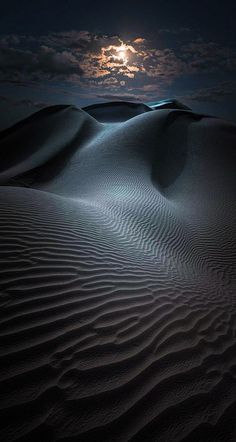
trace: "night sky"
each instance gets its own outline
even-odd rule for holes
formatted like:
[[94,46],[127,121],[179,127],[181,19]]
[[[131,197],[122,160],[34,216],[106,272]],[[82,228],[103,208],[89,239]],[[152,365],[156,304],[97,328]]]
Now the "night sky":
[[235,25],[236,9],[236,2],[232,0],[220,1],[163,0],[149,1],[110,1],[48,0],[42,1],[20,0],[0,2],[0,129],[8,126],[43,107],[54,104],[74,104],[80,107],[97,102],[116,100],[138,101],[149,103],[168,98],[176,98],[197,111],[213,114],[236,121],[236,29]]

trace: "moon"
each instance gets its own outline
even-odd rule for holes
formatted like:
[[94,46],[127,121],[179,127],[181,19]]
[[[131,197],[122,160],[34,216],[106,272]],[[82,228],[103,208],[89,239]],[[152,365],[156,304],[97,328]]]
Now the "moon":
[[117,54],[118,59],[122,61],[125,65],[128,61],[127,53],[126,48],[124,44],[122,44],[122,45],[116,48]]

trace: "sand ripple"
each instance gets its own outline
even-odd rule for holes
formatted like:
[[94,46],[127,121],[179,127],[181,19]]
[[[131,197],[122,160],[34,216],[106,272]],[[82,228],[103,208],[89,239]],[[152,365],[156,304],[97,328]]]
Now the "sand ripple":
[[0,322],[1,436],[3,441],[129,441],[175,442],[180,441],[236,441],[236,436],[236,284],[235,171],[236,127],[228,122],[195,114],[186,109],[149,110],[143,107],[128,110],[129,120],[104,124],[96,120],[96,108],[89,113],[71,107],[61,106],[43,110],[0,135],[0,147],[3,157],[0,174],[0,226],[1,242],[0,259],[1,315]]

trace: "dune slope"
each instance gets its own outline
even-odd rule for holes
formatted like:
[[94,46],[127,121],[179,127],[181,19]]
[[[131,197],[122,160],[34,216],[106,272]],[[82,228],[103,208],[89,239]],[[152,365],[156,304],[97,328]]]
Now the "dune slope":
[[0,323],[0,369],[1,391],[0,408],[1,436],[4,441],[143,441],[163,442],[190,441],[236,441],[236,385],[236,176],[236,126],[226,121],[196,114],[173,103],[167,108],[151,108],[123,103],[82,110],[69,106],[57,106],[45,109],[0,134],[0,232],[1,238],[0,261],[1,314]]

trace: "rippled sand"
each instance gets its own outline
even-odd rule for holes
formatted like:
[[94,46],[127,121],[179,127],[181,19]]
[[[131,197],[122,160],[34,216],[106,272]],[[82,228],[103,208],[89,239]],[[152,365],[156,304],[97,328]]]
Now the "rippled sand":
[[186,441],[211,442],[236,440],[236,185],[236,125],[222,120],[197,114],[176,104],[166,109],[120,103],[80,110],[69,106],[57,106],[45,109],[0,134],[0,223],[1,245],[0,295],[1,317],[0,322],[1,436],[3,441],[78,441],[111,442],[138,441],[169,442]]

